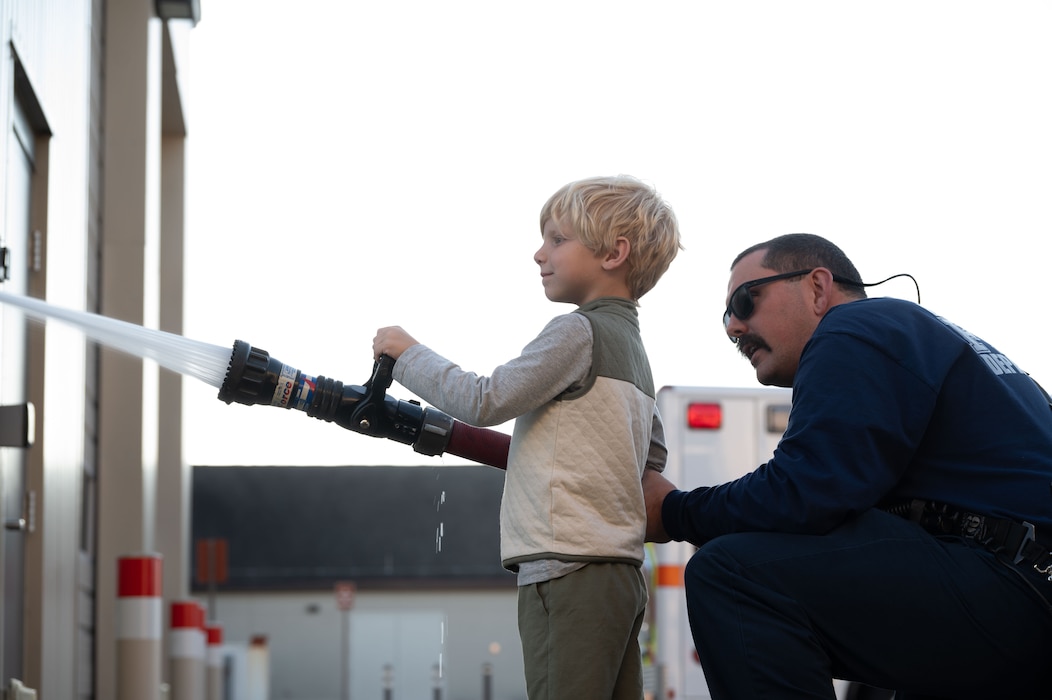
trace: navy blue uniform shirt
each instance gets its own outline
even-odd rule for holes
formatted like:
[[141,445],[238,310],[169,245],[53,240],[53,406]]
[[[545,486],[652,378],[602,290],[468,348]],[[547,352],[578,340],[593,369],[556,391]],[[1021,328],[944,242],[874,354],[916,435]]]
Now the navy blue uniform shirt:
[[741,478],[725,484],[669,493],[662,508],[663,522],[670,537],[698,544],[731,532],[764,531],[822,534],[861,512],[892,500],[919,498],[951,504],[965,510],[1035,524],[1040,539],[1052,537],[1052,409],[1032,379],[989,344],[912,302],[880,297],[840,304],[829,311],[804,349],[794,383],[789,425],[771,460]]

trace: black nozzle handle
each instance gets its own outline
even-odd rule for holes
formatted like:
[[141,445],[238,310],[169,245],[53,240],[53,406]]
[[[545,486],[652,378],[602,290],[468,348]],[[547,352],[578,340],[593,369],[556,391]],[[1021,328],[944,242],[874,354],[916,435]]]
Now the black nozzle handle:
[[395,359],[385,354],[375,361],[372,374],[366,384],[367,390],[378,392],[378,395],[382,397],[390,386],[393,380],[393,370]]
[[441,441],[441,437],[430,437],[436,433],[441,435],[441,420],[434,416],[430,422],[424,421],[424,410],[418,403],[399,400],[385,394],[392,381],[393,359],[385,355],[375,362],[370,379],[362,386],[346,386],[339,382],[319,376],[307,414],[313,417],[336,423],[349,430],[373,437],[386,438],[415,446],[421,436],[421,431],[425,426],[430,434],[423,449],[439,449],[439,452],[424,454],[439,454],[442,449],[433,447],[436,440]]
[[392,374],[394,359],[386,355],[382,355],[374,364],[372,375],[363,388],[364,390],[360,400],[355,405],[350,418],[350,423],[357,432],[377,436],[382,436],[387,432],[385,424],[386,415],[384,410],[386,395],[386,391],[390,386],[393,379]]

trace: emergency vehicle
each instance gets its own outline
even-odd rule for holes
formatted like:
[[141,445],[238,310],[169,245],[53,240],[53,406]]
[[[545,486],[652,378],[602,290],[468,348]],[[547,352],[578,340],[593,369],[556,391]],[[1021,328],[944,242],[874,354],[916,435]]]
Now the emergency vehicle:
[[[665,474],[678,488],[685,489],[727,482],[745,474],[770,459],[787,425],[791,401],[791,390],[776,388],[721,388],[665,386],[658,392],[658,406],[663,420],[668,451]],[[652,604],[644,652],[652,667],[647,695],[655,700],[709,700],[710,696],[689,629],[683,586],[684,567],[697,548],[686,541],[655,544],[648,554],[655,560],[651,564]],[[887,697],[865,686],[836,682],[838,697],[843,699]]]

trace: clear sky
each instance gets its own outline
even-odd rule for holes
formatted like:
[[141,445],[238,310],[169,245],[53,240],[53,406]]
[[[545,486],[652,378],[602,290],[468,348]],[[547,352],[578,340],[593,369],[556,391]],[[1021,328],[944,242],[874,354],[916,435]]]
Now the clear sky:
[[[840,244],[869,282],[907,271],[919,280],[924,305],[991,343],[1052,389],[1047,254],[1052,224],[1052,5],[1043,1],[897,0],[715,1],[365,2],[354,0],[205,0],[199,25],[190,33],[187,290],[185,335],[222,346],[240,338],[305,372],[363,384],[372,368],[371,340],[378,326],[398,325],[465,368],[483,374],[513,356],[554,316],[572,309],[546,301],[532,255],[540,241],[537,213],[549,195],[568,180],[626,172],[654,184],[676,210],[686,246],[658,286],[641,300],[641,321],[657,385],[755,386],[752,370],[721,333],[729,261],[746,246],[786,232],[815,232]],[[186,379],[186,458],[193,464],[445,464],[394,442],[370,439],[280,408],[225,405],[209,385]],[[915,296],[908,279],[869,290],[871,295]],[[396,384],[392,396],[413,398]]]

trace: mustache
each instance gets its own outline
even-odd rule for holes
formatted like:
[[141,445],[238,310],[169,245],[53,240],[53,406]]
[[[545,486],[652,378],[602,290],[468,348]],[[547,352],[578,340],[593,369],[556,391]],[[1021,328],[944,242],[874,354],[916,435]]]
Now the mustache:
[[762,337],[758,335],[750,333],[746,333],[738,337],[736,344],[739,354],[748,360],[752,352],[759,349],[762,349],[770,351],[770,347]]

